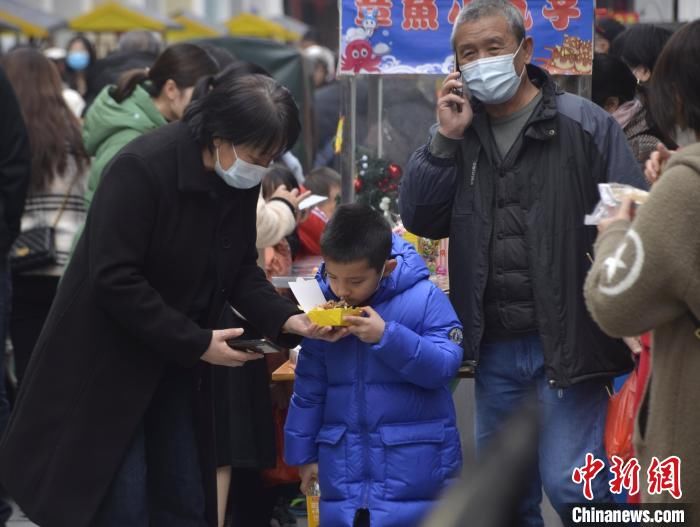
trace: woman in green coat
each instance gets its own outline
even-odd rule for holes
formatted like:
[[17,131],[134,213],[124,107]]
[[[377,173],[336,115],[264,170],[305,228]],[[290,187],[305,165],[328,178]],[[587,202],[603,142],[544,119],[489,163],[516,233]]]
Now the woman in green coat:
[[181,118],[190,101],[195,83],[202,77],[215,74],[219,70],[217,61],[201,47],[190,43],[181,43],[170,46],[162,52],[151,68],[134,70],[124,74],[116,86],[107,86],[100,92],[86,114],[83,131],[83,138],[88,154],[93,157],[86,198],[88,206],[100,181],[104,169],[111,159],[128,143],[146,132]]

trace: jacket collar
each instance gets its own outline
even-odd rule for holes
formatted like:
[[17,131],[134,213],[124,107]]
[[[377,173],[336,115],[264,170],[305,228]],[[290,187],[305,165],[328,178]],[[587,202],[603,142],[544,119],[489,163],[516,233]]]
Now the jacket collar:
[[209,192],[216,191],[222,181],[213,171],[207,170],[204,166],[202,159],[202,149],[193,138],[186,123],[180,121],[169,126],[177,127],[176,134],[177,152],[178,160],[177,167],[178,175],[178,188],[183,191],[204,192]]

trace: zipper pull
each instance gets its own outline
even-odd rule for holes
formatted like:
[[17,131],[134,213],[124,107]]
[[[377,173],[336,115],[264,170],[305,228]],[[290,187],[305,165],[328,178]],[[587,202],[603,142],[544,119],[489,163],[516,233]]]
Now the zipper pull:
[[478,158],[473,162],[472,166],[470,182],[470,186],[474,186],[477,169],[478,163]]

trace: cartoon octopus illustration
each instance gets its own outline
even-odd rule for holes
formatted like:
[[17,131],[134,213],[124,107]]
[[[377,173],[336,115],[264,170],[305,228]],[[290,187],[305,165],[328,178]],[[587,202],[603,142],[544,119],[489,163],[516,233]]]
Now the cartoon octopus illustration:
[[365,40],[355,40],[347,44],[342,60],[342,69],[345,71],[351,70],[355,73],[366,72],[378,72],[381,59],[373,50],[369,41]]

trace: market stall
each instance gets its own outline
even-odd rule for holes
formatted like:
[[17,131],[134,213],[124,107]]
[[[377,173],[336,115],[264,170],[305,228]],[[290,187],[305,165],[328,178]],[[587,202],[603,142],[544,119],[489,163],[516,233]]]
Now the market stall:
[[90,11],[68,21],[70,29],[80,32],[105,33],[121,33],[133,30],[148,30],[166,34],[168,30],[181,29],[182,26],[169,18],[161,16],[155,13],[131,6],[126,6],[114,1],[109,1],[98,5]]
[[[386,0],[340,0],[340,55],[338,72],[343,95],[343,105],[333,149],[339,158],[343,180],[342,197],[344,202],[361,201],[383,211],[388,221],[414,243],[430,269],[433,281],[449,293],[447,242],[416,237],[402,230],[397,204],[399,184],[405,164],[414,150],[425,143],[429,129],[434,123],[438,89],[444,78],[454,67],[454,53],[450,46],[452,28],[465,1],[457,0],[432,0],[393,2]],[[527,32],[535,41],[533,63],[549,71],[566,90],[585,96],[589,95],[593,52],[594,0],[511,0],[523,15]],[[275,372],[277,380],[289,379],[293,365],[287,364]],[[474,364],[464,364],[459,377],[473,377]]]
[[296,42],[303,36],[285,26],[285,24],[262,17],[252,13],[242,13],[229,19],[225,24],[231,35],[238,37],[250,37],[273,40],[280,42]]
[[170,43],[201,38],[209,38],[221,36],[224,32],[223,28],[219,28],[212,25],[201,18],[187,11],[178,11],[171,15],[170,19],[181,27],[177,29],[171,29],[166,32],[166,40]]

